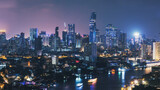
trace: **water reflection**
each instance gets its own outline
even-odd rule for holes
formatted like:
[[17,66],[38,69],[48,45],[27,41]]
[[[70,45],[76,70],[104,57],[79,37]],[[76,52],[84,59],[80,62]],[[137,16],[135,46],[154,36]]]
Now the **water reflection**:
[[75,86],[76,84],[75,88],[76,86],[76,90],[82,90],[83,85],[82,80],[80,76],[80,74],[78,75],[77,76],[75,80]]
[[125,71],[122,71],[122,85],[125,85]]
[[[54,88],[54,89],[59,90],[65,90],[63,89],[68,90],[108,90],[106,89],[111,90],[120,90],[123,86],[123,90],[125,87],[125,89],[130,88],[128,85],[133,78],[142,76],[144,74],[150,73],[151,69],[152,68],[147,68],[143,70],[131,71],[133,70],[129,71],[125,70],[111,69],[106,72],[98,73],[97,75],[93,75],[89,74],[83,75],[79,74],[75,76],[77,77],[72,81],[69,81],[64,84],[64,85],[62,84],[52,88]],[[97,82],[94,84],[90,84],[89,85],[88,80],[97,78]],[[53,89],[49,89],[49,90],[53,90]],[[130,89],[129,89],[127,90],[132,90]]]

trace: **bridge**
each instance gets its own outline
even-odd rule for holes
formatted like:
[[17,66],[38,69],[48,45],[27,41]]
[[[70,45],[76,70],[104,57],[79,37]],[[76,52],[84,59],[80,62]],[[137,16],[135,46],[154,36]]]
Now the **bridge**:
[[147,67],[159,66],[160,65],[160,61],[150,61],[146,62]]

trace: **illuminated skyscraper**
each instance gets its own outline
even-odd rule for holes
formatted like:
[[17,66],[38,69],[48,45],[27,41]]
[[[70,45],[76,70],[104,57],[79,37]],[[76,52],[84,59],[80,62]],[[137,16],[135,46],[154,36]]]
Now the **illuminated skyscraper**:
[[122,49],[122,50],[126,49],[127,45],[127,34],[125,33],[120,33],[119,42],[118,47]]
[[58,32],[59,28],[60,27],[56,27],[55,29],[54,42],[54,51],[58,51],[56,50],[60,47],[60,43],[59,30]]
[[99,29],[96,29],[96,42],[97,44],[100,40],[100,33]]
[[118,47],[120,34],[120,31],[111,24],[108,24],[106,27],[106,41],[107,39],[106,43],[108,48]]
[[[99,35],[99,33],[97,29],[96,28],[96,13],[94,12],[92,12],[89,25],[90,32],[89,39],[89,44],[90,50],[88,51],[91,51],[89,56],[90,58],[90,60],[95,67],[95,65],[97,57],[97,48],[96,43],[99,41],[95,39],[97,38],[98,39],[97,35],[98,37]],[[98,34],[96,34],[97,31]]]
[[6,40],[6,31],[4,30],[0,30],[0,46],[5,44]]
[[90,33],[89,38],[89,42],[92,42],[90,43],[95,42],[96,42],[96,13],[94,12],[92,12],[89,25]]
[[65,28],[63,32],[62,31],[62,35],[63,45],[66,46],[67,46],[67,31],[66,24],[64,22],[64,26]]
[[75,38],[76,40],[75,30],[75,24],[68,24],[68,31],[69,29],[68,38],[68,46],[71,46],[73,51],[74,49],[75,51],[76,42]]
[[66,46],[67,44],[67,31],[64,30],[62,33],[62,35],[63,45]]
[[42,45],[45,46],[50,46],[49,43],[49,35],[45,33],[47,32],[45,31],[40,31],[42,32],[38,35],[40,35],[42,39]]
[[81,48],[82,42],[82,38],[80,34],[81,33],[76,33],[76,48]]
[[35,49],[35,40],[38,36],[38,29],[36,28],[31,28],[30,31],[30,41],[31,49]]
[[156,60],[160,60],[160,42],[154,42],[153,45],[153,59]]

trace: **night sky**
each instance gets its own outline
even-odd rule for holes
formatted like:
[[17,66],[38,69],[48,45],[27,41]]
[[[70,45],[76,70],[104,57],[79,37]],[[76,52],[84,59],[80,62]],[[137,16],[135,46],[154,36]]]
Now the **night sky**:
[[28,35],[29,37],[29,29],[32,27],[37,27],[40,31],[43,30],[47,31],[48,34],[54,33],[55,27],[58,26],[60,27],[60,33],[64,28],[64,22],[66,22],[66,24],[75,24],[76,26],[76,32],[80,32],[82,34],[87,33],[88,35],[89,31],[89,21],[91,14],[93,11],[97,13],[97,28],[100,29],[102,35],[103,34],[105,30],[105,26],[108,24],[112,24],[116,27],[120,28],[123,32],[127,32],[130,37],[134,32],[138,32],[146,34],[147,37],[156,38],[158,38],[158,34],[160,31],[160,0],[0,0],[0,29],[6,29],[7,31],[7,38],[9,38],[21,32],[25,32],[27,37]]

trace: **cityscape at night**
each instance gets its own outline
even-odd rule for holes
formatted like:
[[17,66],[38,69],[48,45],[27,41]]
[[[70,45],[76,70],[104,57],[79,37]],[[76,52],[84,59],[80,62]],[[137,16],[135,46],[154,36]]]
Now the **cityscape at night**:
[[0,0],[0,90],[160,90],[160,16],[160,0]]

